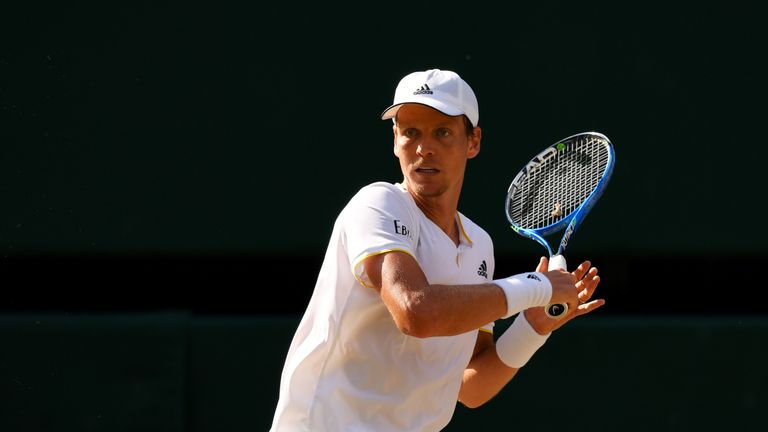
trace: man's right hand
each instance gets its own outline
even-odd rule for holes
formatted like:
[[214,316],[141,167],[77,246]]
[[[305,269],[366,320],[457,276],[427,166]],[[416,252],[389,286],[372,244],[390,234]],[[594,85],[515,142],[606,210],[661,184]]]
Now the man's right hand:
[[542,257],[537,270],[545,275],[550,282],[552,289],[552,296],[549,303],[567,303],[570,310],[578,305],[578,295],[579,291],[576,286],[577,281],[575,275],[563,269],[559,269],[547,271],[548,260],[546,257]]
[[[569,303],[569,311],[565,316],[559,319],[550,318],[545,312],[543,307],[530,308],[525,311],[525,317],[538,334],[545,335],[559,328],[574,318],[591,312],[605,304],[605,299],[591,299],[600,281],[597,268],[593,267],[590,261],[582,262],[571,274],[564,270],[547,271],[548,261],[547,257],[542,257],[536,271],[543,273],[551,281],[553,296],[550,303],[561,302]],[[575,292],[576,300],[572,300]]]

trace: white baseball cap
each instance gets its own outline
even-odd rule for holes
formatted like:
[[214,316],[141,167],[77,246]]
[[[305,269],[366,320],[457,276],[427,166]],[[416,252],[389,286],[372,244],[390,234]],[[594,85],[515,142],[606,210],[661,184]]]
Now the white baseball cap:
[[476,96],[468,84],[456,73],[452,71],[436,69],[432,69],[424,71],[414,72],[403,77],[396,88],[393,104],[384,110],[381,116],[383,120],[394,118],[402,104],[415,103],[429,106],[449,116],[467,115],[473,126],[477,126],[479,119],[479,111]]

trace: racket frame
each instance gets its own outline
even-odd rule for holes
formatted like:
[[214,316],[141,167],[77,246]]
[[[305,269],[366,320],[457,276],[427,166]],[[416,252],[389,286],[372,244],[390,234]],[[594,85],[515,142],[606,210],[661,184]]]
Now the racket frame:
[[[520,235],[534,240],[546,248],[549,257],[560,255],[565,251],[571,236],[581,224],[585,217],[591,210],[602,195],[612,175],[615,162],[615,155],[612,143],[605,135],[597,132],[582,132],[565,138],[548,147],[531,159],[515,177],[509,186],[505,201],[505,215],[513,230]],[[529,171],[538,167],[549,157],[558,151],[557,146],[572,139],[587,135],[593,136],[608,142],[608,160],[600,180],[593,190],[582,203],[567,215],[552,224],[539,228],[532,229],[520,227],[513,221],[509,211],[509,203],[522,178],[527,175]],[[565,226],[565,230],[555,254],[545,237],[562,230]]]
[[[605,135],[592,131],[575,134],[560,140],[545,149],[533,158],[520,170],[511,183],[508,189],[505,201],[505,214],[512,229],[521,236],[534,240],[546,248],[550,261],[549,270],[553,269],[553,264],[557,263],[562,267],[566,266],[563,254],[573,234],[602,195],[612,175],[615,162],[615,155],[612,143]],[[539,228],[524,228],[516,224],[512,219],[510,212],[510,201],[522,179],[530,171],[538,167],[549,157],[554,153],[560,151],[559,146],[566,142],[586,135],[596,137],[607,142],[608,159],[604,170],[599,181],[590,194],[585,198],[583,202],[569,213],[552,224]],[[545,309],[549,317],[558,319],[568,313],[568,304],[550,304]],[[562,236],[556,254],[545,237],[562,230],[565,226],[565,231]]]

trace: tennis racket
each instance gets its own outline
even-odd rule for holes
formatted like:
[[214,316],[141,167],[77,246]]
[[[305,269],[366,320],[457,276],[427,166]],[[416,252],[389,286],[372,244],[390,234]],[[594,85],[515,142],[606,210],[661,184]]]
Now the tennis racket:
[[[603,193],[610,179],[615,161],[613,145],[605,135],[595,132],[585,132],[565,138],[548,147],[528,162],[514,178],[508,190],[505,205],[507,218],[513,230],[521,236],[535,240],[546,248],[549,256],[549,270],[568,268],[563,254],[571,237]],[[545,308],[547,315],[553,318],[561,318],[569,311],[566,303],[552,303]],[[545,237],[565,228],[555,254]]]

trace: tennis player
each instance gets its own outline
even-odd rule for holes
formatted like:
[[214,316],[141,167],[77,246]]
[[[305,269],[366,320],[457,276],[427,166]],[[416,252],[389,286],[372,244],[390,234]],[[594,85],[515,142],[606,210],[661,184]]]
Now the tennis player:
[[[452,71],[434,69],[407,74],[397,85],[393,103],[380,117],[393,120],[394,149],[404,177],[400,183],[374,182],[359,190],[338,215],[311,300],[296,330],[283,367],[279,397],[270,431],[441,431],[450,421],[458,401],[469,407],[478,407],[495,396],[546,341],[551,332],[575,317],[591,312],[604,304],[603,300],[590,300],[600,280],[590,262],[584,262],[571,273],[564,270],[547,271],[547,259],[542,256],[534,272],[494,279],[493,243],[487,233],[457,209],[467,162],[479,154],[481,138],[478,105],[474,92],[462,78]],[[568,303],[570,312],[560,320],[548,318],[541,307],[553,302]],[[506,318],[514,321],[497,339],[493,336],[494,321]]]

